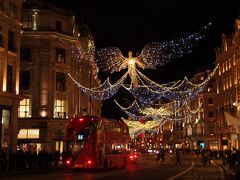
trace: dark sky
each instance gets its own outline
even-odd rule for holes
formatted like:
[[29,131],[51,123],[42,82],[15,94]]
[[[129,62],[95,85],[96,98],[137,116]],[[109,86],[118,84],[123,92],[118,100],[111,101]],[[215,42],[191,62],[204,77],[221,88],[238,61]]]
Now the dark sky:
[[[96,47],[98,48],[110,46],[115,46],[120,48],[125,57],[130,49],[133,53],[140,52],[143,46],[147,43],[153,41],[159,42],[173,39],[187,35],[197,30],[210,22],[214,23],[208,31],[204,40],[201,41],[191,54],[186,55],[182,58],[172,60],[172,62],[163,67],[161,67],[156,70],[148,70],[143,72],[155,81],[164,83],[175,80],[181,79],[185,76],[192,77],[194,73],[202,70],[213,69],[214,65],[215,55],[214,48],[221,46],[221,35],[224,31],[227,34],[234,32],[234,20],[239,17],[240,11],[240,4],[239,0],[153,0],[142,0],[140,1],[130,0],[67,0],[63,1],[55,0],[49,0],[56,4],[72,10],[76,17],[79,23],[88,24],[93,33]],[[130,99],[126,92],[120,92],[116,95],[103,103],[103,115],[107,117],[119,118],[122,114],[120,109],[112,102],[113,98],[123,102],[123,97]],[[109,75],[112,80],[117,80],[118,75]],[[108,75],[104,74],[103,79]]]

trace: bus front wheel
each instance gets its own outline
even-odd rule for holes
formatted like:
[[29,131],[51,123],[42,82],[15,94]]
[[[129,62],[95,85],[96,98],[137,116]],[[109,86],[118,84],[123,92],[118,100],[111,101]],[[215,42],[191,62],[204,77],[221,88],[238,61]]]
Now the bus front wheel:
[[104,169],[107,169],[108,167],[108,162],[106,158],[104,161]]
[[123,160],[123,164],[122,168],[126,168],[127,164],[127,159],[125,157]]

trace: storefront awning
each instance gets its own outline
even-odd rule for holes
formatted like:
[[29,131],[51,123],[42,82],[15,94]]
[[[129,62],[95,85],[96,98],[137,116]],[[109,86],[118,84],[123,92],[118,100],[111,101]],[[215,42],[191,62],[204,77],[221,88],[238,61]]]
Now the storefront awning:
[[239,124],[240,126],[239,120],[238,118],[233,116],[229,113],[228,112],[224,112],[224,115],[227,122],[227,125],[232,127],[230,130],[231,132],[239,134]]

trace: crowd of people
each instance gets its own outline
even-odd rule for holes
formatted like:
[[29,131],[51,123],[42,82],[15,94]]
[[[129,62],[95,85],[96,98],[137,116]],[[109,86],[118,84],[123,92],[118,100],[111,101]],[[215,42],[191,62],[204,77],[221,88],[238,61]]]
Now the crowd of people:
[[[222,166],[229,166],[230,170],[231,168],[236,175],[236,176],[240,175],[240,152],[239,150],[234,148],[232,149],[218,150],[204,149],[200,149],[192,150],[188,148],[189,149],[175,149],[173,153],[176,161],[176,165],[181,165],[181,161],[182,157],[186,155],[190,155],[195,156],[199,158],[204,166],[209,165],[211,165],[211,160],[220,160],[222,164]],[[165,152],[168,150],[164,150],[162,147],[158,152],[156,156],[156,161],[161,163],[165,162],[164,161]]]
[[30,169],[28,170],[36,169],[40,169],[55,168],[59,167],[60,163],[60,159],[62,155],[59,151],[49,152],[46,150],[42,150],[37,153],[37,151],[36,150],[32,151],[29,150],[25,151],[21,150],[23,149],[18,150],[16,153],[10,152],[7,153],[4,149],[0,148],[0,175],[4,174],[6,172],[10,172],[14,170],[25,170]]

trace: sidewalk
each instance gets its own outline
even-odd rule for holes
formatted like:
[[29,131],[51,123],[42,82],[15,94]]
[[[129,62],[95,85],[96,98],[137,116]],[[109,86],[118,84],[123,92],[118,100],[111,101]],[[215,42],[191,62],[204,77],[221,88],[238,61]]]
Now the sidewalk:
[[51,168],[45,168],[37,169],[39,168],[33,169],[26,169],[22,170],[14,169],[14,170],[2,173],[0,173],[0,180],[1,178],[1,177],[12,176],[26,174],[33,174],[46,173],[50,172],[57,171],[64,169],[67,169],[63,167],[53,168],[53,167]]
[[229,168],[229,164],[225,164],[225,165],[222,164],[222,160],[213,160],[213,162],[224,170],[224,173],[228,180],[229,179],[234,179],[235,176],[235,172],[233,171],[234,170]]

